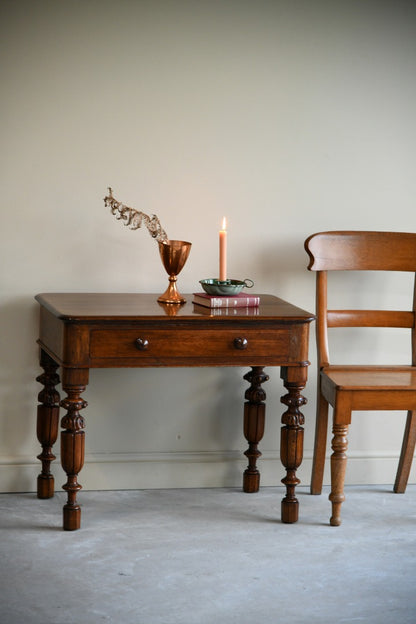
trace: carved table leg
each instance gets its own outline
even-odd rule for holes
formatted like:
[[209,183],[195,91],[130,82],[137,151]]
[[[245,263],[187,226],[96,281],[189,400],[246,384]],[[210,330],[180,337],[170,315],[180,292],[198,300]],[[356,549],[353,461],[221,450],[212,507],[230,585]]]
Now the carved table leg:
[[243,491],[249,493],[253,493],[259,491],[260,479],[260,473],[257,468],[256,461],[262,455],[258,448],[258,444],[262,438],[264,433],[265,413],[265,403],[266,395],[260,384],[268,380],[269,376],[263,372],[263,367],[252,367],[251,371],[244,375],[244,379],[250,382],[251,386],[245,393],[245,397],[248,401],[244,405],[244,434],[249,444],[248,450],[244,453],[249,461],[248,466],[244,473],[243,482]]
[[330,521],[330,526],[339,526],[341,523],[341,506],[345,499],[344,491],[344,487],[347,459],[346,451],[348,446],[348,442],[347,438],[348,432],[348,425],[333,424],[333,433],[332,446],[333,452],[331,456],[331,491],[329,498],[332,504],[332,514]]
[[67,492],[68,497],[63,509],[63,529],[68,530],[76,530],[80,528],[81,520],[81,510],[76,497],[78,492],[82,487],[78,482],[78,475],[84,464],[85,434],[84,430],[85,422],[79,411],[87,406],[87,402],[80,397],[88,382],[88,369],[65,369],[63,373],[63,381],[62,386],[68,396],[61,401],[61,406],[67,410],[67,414],[62,418],[61,426],[64,430],[61,434],[61,458],[62,466],[67,475],[67,482],[63,487]]
[[42,453],[36,457],[42,462],[42,469],[37,480],[37,496],[41,499],[45,499],[53,497],[54,493],[54,478],[50,471],[51,462],[57,458],[52,452],[53,446],[56,441],[58,433],[59,415],[59,403],[60,397],[55,387],[60,383],[60,379],[57,373],[58,365],[47,353],[42,350],[40,352],[40,365],[45,371],[35,379],[44,386],[38,395],[38,399],[40,403],[37,408],[37,437],[42,447]]
[[298,519],[298,510],[299,504],[295,494],[295,488],[300,482],[296,475],[296,471],[301,464],[303,457],[303,431],[304,417],[299,408],[308,401],[300,394],[306,383],[306,367],[282,367],[281,375],[284,381],[284,385],[289,393],[281,398],[281,402],[287,405],[288,409],[282,416],[281,440],[280,449],[281,460],[287,472],[286,477],[281,480],[286,487],[286,495],[281,502],[281,515],[283,523],[295,523]]

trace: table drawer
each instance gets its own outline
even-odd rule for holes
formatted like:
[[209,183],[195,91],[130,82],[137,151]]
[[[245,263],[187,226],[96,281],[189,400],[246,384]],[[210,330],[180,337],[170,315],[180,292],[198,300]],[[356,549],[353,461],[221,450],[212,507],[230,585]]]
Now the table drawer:
[[284,330],[238,329],[193,330],[178,328],[164,330],[139,328],[135,329],[115,329],[95,330],[91,331],[90,348],[90,358],[137,358],[147,360],[177,358],[231,358],[235,357],[240,359],[246,355],[249,360],[252,356],[269,358],[278,353],[280,358],[284,360],[290,354],[290,341],[289,332]]

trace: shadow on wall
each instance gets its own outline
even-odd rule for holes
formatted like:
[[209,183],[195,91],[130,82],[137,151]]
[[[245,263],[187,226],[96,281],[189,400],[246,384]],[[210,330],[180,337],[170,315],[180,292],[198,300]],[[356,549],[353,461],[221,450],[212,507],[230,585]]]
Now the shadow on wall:
[[[308,311],[313,314],[315,309],[315,275],[306,269],[310,261],[304,247],[304,241],[309,234],[303,235],[297,235],[273,245],[264,246],[263,250],[257,255],[257,264],[264,281],[263,290],[289,301],[293,304]],[[307,404],[303,406],[301,410],[305,417],[305,451],[313,447],[315,413],[316,409],[316,395],[317,361],[315,343],[315,322],[311,322],[309,329],[309,351],[308,358],[310,362],[307,385],[303,394],[307,399]],[[278,368],[275,373],[279,374]]]
[[[14,298],[0,307],[0,324],[2,328],[0,378],[0,455],[4,458],[17,458],[31,453],[35,448],[35,454],[39,453],[36,437],[36,414],[37,396],[40,390],[40,385],[34,380],[40,373],[38,362],[38,350],[36,345],[38,322],[38,311],[36,302],[29,296]],[[19,489],[23,489],[21,476],[26,467],[17,465],[13,476],[15,483],[9,483],[12,492],[15,484],[19,483]],[[28,489],[33,489],[33,483],[27,483]]]
[[263,290],[289,299],[294,305],[303,306],[308,310],[313,311],[314,305],[315,282],[307,268],[309,261],[307,254],[304,248],[304,238],[297,238],[264,247],[257,257],[256,262],[259,268],[259,272],[266,286],[263,286]]
[[[242,377],[249,369],[225,368],[219,370],[218,383],[208,417],[210,421],[210,430],[212,437],[218,444],[220,448],[224,448],[241,453],[241,460],[242,464],[246,463],[243,453],[248,446],[243,435],[244,409],[244,394],[248,386]],[[224,483],[237,483],[241,477],[241,470],[235,462],[225,462]]]

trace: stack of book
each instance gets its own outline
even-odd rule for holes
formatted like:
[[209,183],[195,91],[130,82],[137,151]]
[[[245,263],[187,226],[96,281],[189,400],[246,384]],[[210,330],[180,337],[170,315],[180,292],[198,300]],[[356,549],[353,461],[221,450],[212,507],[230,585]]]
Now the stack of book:
[[260,295],[249,295],[245,293],[240,293],[232,296],[226,295],[211,295],[204,292],[199,293],[194,293],[193,298],[193,303],[199,305],[212,309],[225,308],[237,308],[258,307],[260,303]]

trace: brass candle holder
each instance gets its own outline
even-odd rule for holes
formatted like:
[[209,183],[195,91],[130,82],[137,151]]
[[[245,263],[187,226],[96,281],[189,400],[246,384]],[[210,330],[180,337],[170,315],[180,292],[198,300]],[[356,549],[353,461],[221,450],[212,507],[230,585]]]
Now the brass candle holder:
[[169,285],[165,292],[158,298],[158,302],[169,304],[183,304],[187,300],[178,292],[176,284],[177,277],[184,266],[191,250],[192,243],[186,241],[176,240],[170,240],[159,241],[159,251],[161,259],[165,269],[169,276]]

